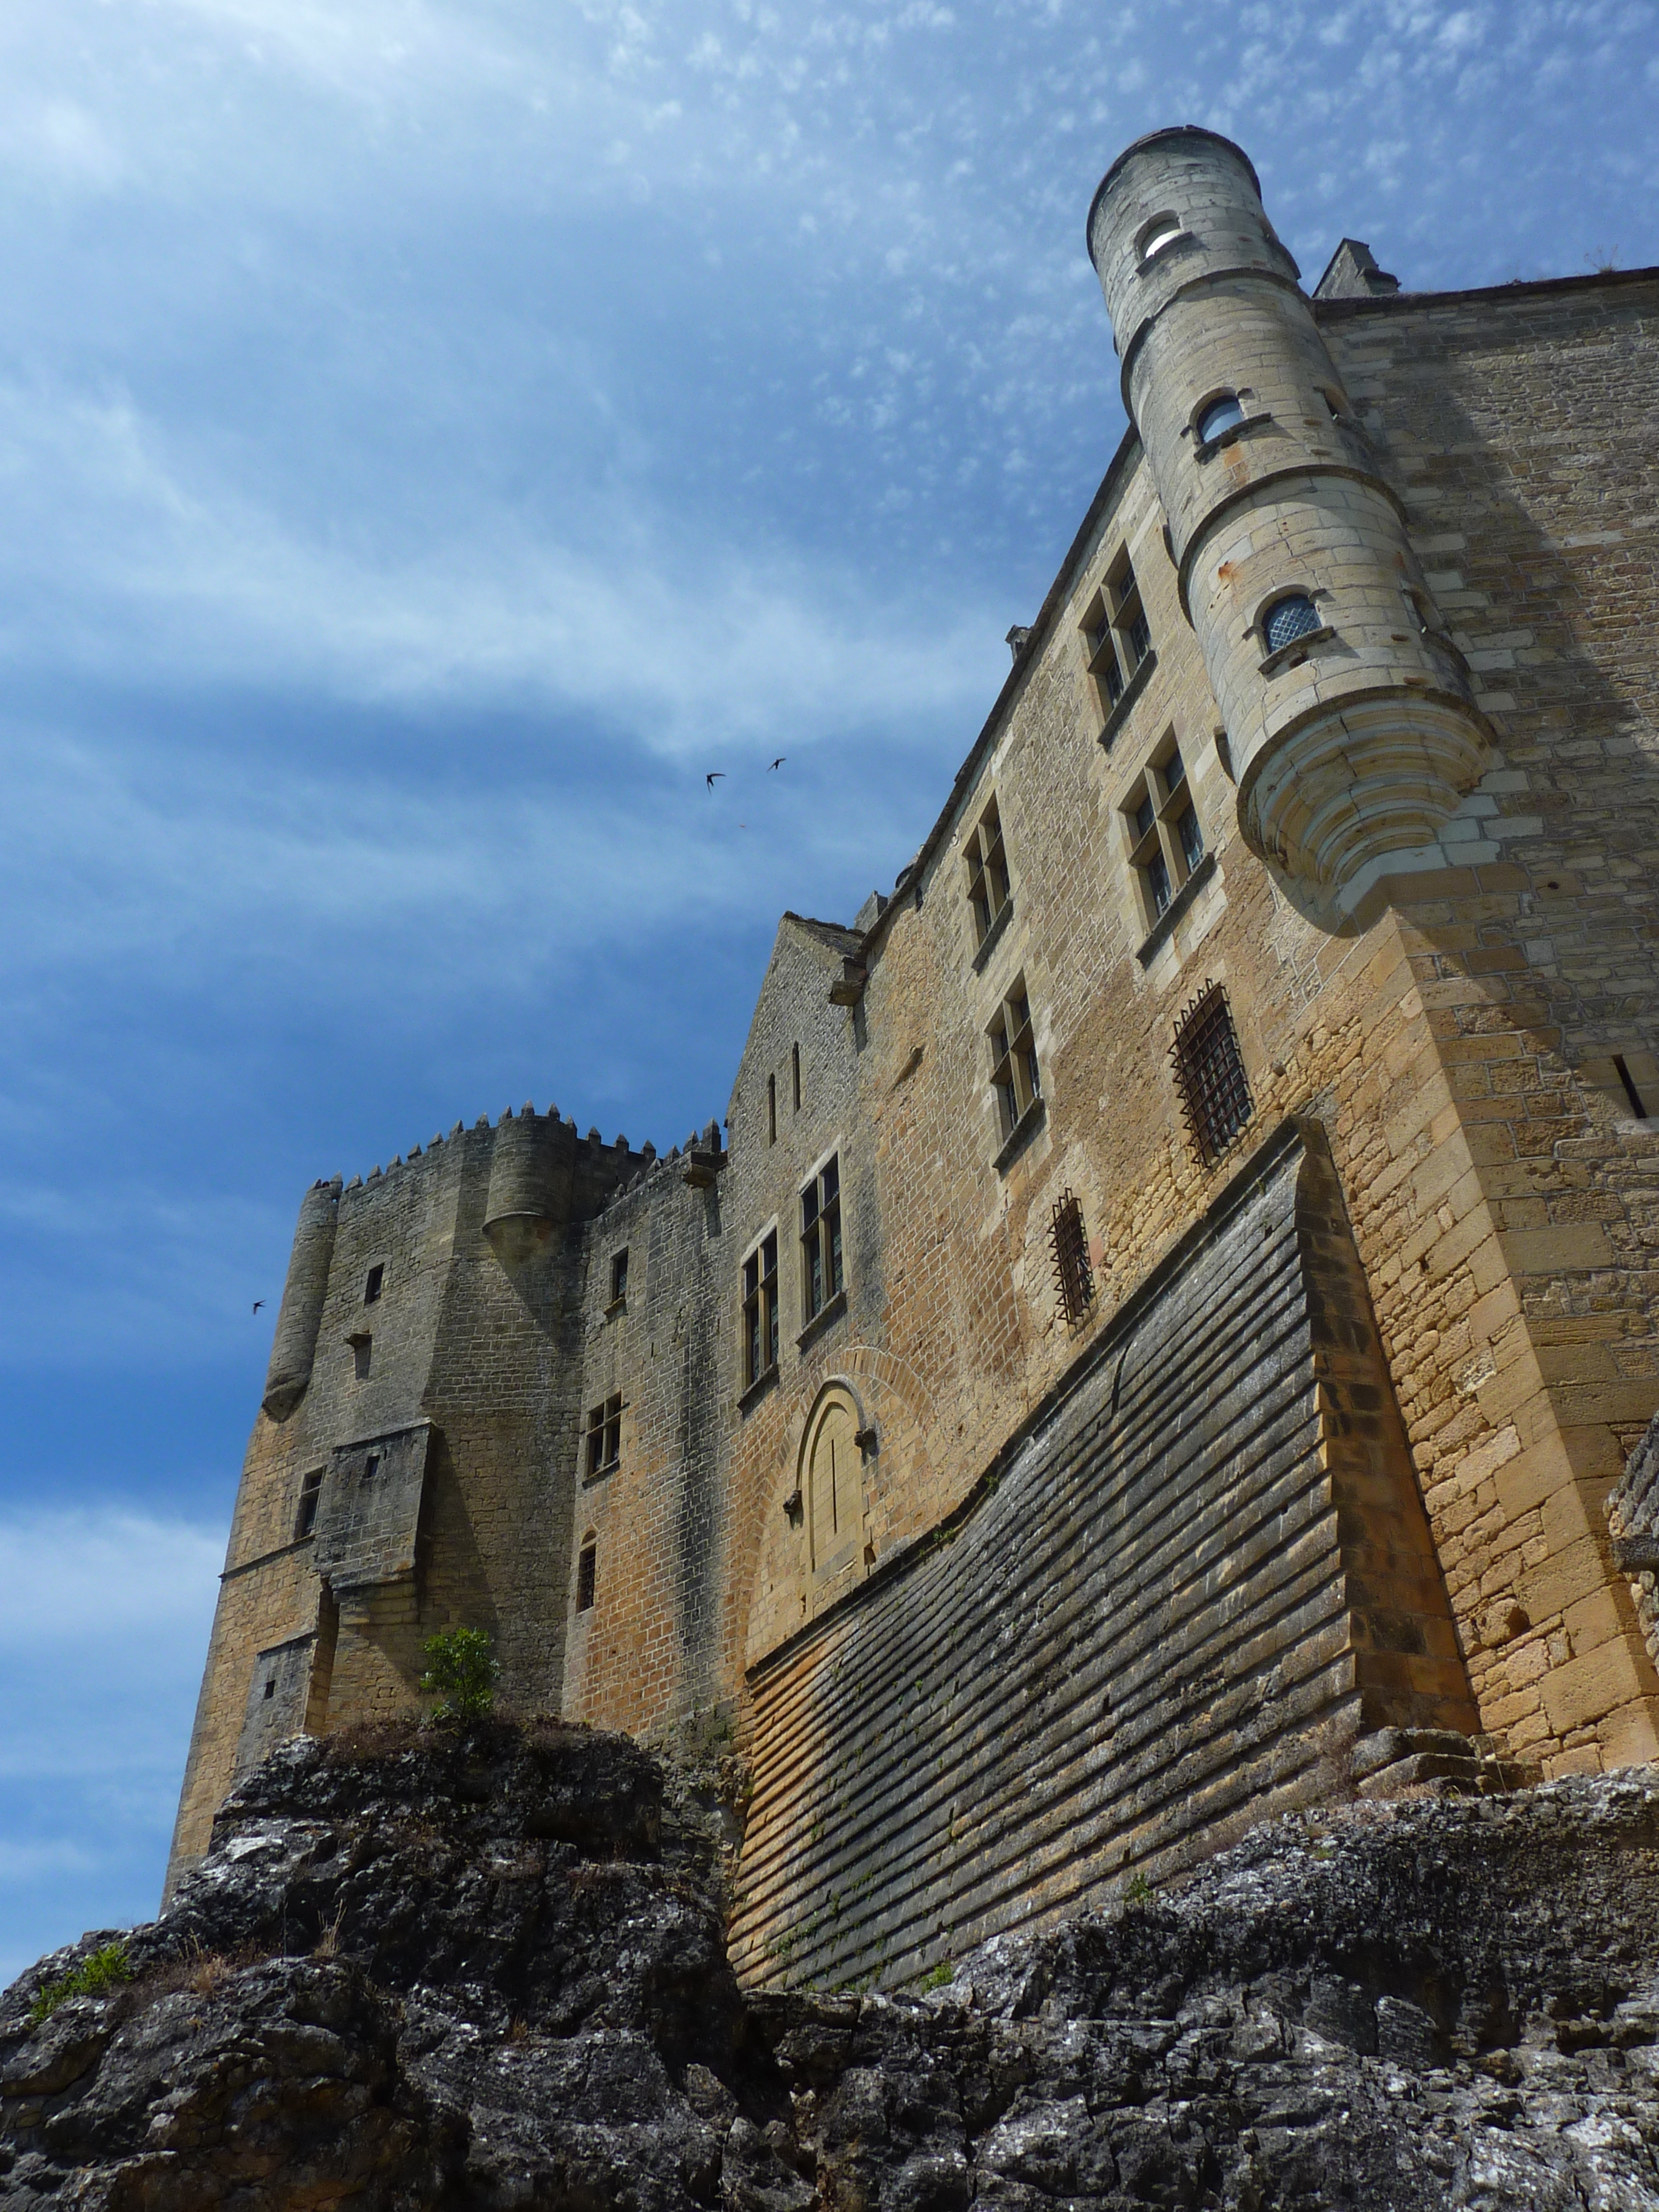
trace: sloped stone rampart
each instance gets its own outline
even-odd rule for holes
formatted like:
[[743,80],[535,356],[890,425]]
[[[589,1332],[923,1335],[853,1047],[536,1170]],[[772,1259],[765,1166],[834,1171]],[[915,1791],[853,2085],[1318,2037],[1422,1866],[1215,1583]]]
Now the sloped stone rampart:
[[732,1942],[740,1972],[752,1980],[910,1973],[999,1929],[1048,1919],[1133,1866],[1167,1869],[1283,1805],[1334,1794],[1347,1748],[1362,1731],[1393,1723],[1471,1728],[1475,1719],[1359,1280],[1320,1134],[1287,1124],[1263,1148],[1103,1340],[1056,1404],[958,1516],[753,1675],[755,1783]]

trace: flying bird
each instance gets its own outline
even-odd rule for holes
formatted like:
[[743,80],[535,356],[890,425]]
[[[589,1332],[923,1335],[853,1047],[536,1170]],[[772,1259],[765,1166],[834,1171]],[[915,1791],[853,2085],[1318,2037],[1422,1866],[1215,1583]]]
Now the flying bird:
[[787,757],[780,757],[775,759],[769,765],[769,772],[775,771],[786,763]]
[[708,789],[712,791],[713,783],[717,780],[724,780],[725,772],[715,771],[706,773],[706,785]]
[[262,1297],[253,1302],[252,1311],[256,1315],[265,1302]]

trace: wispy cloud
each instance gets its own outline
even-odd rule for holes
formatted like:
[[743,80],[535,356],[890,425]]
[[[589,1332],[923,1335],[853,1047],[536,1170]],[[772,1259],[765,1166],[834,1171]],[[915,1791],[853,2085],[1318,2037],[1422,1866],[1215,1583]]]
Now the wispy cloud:
[[0,1698],[9,1718],[0,1746],[0,1779],[6,1811],[0,1833],[0,1984],[43,1950],[78,1935],[83,1927],[149,1916],[155,1908],[198,1677],[204,1659],[225,1532],[117,1504],[64,1511],[12,1511],[0,1528]]
[[[151,1534],[39,1525],[2,1571],[43,1580],[83,1636],[22,1698],[29,1753],[130,1776],[63,1820],[38,1775],[0,1826],[1,1872],[16,1887],[98,1824],[165,1829],[166,1762],[120,1764],[149,1728],[98,1617],[167,1620],[189,1543],[167,1519],[202,1467],[234,1469],[258,1379],[252,1297],[275,1294],[298,1190],[526,1093],[666,1143],[720,1103],[778,909],[848,914],[914,850],[1007,668],[1002,632],[1034,611],[1122,428],[1114,356],[1081,227],[1100,170],[1131,137],[1176,118],[1224,130],[1256,159],[1276,223],[1310,271],[1346,230],[1419,288],[1577,269],[1607,240],[1630,262],[1653,258],[1652,0],[1197,0],[1183,11],[878,0],[15,0],[0,18],[0,235],[8,301],[0,356],[0,1011],[9,1048],[0,1075],[0,1360],[14,1405],[46,1437],[76,1377],[128,1437],[120,1486],[156,1507]],[[194,1661],[181,1628],[157,1722],[179,1761]],[[29,1506],[76,1494],[19,1445],[0,1485]]]

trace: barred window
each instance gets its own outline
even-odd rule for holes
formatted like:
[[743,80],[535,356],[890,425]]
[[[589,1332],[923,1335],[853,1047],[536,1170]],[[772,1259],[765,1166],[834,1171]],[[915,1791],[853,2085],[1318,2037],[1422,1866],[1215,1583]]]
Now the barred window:
[[983,945],[1012,897],[998,806],[993,798],[969,839],[966,854],[969,878],[969,896],[974,920],[977,944]]
[[1041,1095],[1041,1080],[1028,996],[1023,977],[1016,982],[1001,1005],[988,1032],[993,1060],[992,1080],[998,1101],[1002,1134],[1007,1139]]
[[587,1416],[586,1473],[590,1478],[613,1469],[620,1462],[621,1416],[623,1407],[621,1394],[614,1394],[592,1410]]
[[838,1157],[832,1156],[801,1194],[801,1236],[804,1315],[809,1322],[843,1289],[842,1237],[839,1186]]
[[576,1610],[580,1613],[593,1609],[596,1594],[597,1541],[591,1538],[583,1543],[579,1553],[576,1602]]
[[775,1231],[766,1237],[743,1265],[744,1388],[750,1387],[777,1366],[779,1355],[779,1323],[777,1291],[778,1244]]
[[1084,1318],[1094,1297],[1094,1285],[1080,1202],[1066,1188],[1054,1206],[1051,1216],[1050,1236],[1060,1303],[1068,1324],[1074,1325]]
[[1320,617],[1312,599],[1304,593],[1289,593],[1273,603],[1262,618],[1262,632],[1267,653],[1273,653],[1322,628]]
[[1215,1164],[1249,1119],[1254,1108],[1224,987],[1208,981],[1176,1023],[1172,1059],[1188,1129],[1206,1167]]

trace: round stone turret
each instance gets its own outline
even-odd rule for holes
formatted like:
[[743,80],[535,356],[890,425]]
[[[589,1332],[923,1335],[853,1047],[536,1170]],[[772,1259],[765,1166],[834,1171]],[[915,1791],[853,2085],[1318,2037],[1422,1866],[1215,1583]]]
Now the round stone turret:
[[1167,516],[1182,605],[1195,629],[1232,751],[1243,835],[1257,853],[1351,908],[1370,881],[1429,845],[1488,763],[1486,726],[1469,694],[1461,655],[1443,635],[1406,531],[1403,509],[1351,406],[1298,283],[1298,269],[1267,222],[1253,165],[1229,140],[1185,127],[1158,132],[1130,146],[1103,179],[1089,214],[1088,240],[1122,362],[1123,393]]
[[302,1200],[276,1329],[262,1403],[265,1412],[275,1422],[285,1421],[303,1398],[311,1376],[336,1236],[341,1181],[337,1176],[331,1182],[317,1182]]
[[554,1113],[540,1117],[529,1107],[516,1117],[504,1117],[495,1132],[489,1184],[484,1232],[499,1260],[510,1274],[515,1273],[545,1250],[558,1229],[571,1219],[575,1135]]

